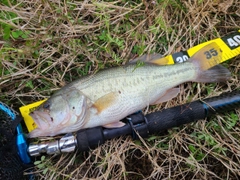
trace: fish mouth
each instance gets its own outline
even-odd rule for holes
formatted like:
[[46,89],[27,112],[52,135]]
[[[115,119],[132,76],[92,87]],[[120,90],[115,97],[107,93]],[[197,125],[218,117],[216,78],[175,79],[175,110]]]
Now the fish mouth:
[[48,136],[49,134],[49,130],[51,126],[51,121],[48,120],[52,120],[51,119],[48,113],[44,112],[35,111],[29,114],[32,118],[34,121],[34,122],[37,126],[37,128],[36,128],[30,132],[29,133],[27,136],[29,138],[41,137]]
[[48,113],[40,111],[35,111],[29,114],[33,119],[37,126],[36,128],[28,133],[27,136],[29,138],[43,137],[54,136],[61,133],[65,133],[65,131],[61,131],[65,129],[60,126],[58,126],[52,122],[51,117]]
[[41,112],[35,111],[31,113],[30,114],[30,115],[36,124],[39,129],[44,129],[50,126],[51,119],[48,113],[44,112]]

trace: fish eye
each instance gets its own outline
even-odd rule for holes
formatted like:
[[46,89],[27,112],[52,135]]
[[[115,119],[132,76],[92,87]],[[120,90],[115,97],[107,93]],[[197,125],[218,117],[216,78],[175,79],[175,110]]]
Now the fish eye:
[[50,104],[51,103],[47,102],[43,104],[43,108],[45,109],[49,109],[50,108]]

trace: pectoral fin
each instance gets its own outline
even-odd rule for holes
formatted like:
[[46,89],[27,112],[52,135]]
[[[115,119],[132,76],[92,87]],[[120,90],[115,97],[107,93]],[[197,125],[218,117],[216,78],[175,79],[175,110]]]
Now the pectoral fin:
[[116,122],[104,125],[103,127],[108,128],[119,128],[124,126],[126,124],[120,121],[118,122]]
[[177,96],[180,91],[180,88],[174,88],[167,90],[164,95],[160,96],[157,100],[152,103],[151,104],[151,105],[160,104],[160,103],[168,101]]
[[103,96],[97,100],[96,100],[92,106],[96,108],[98,113],[98,114],[102,112],[102,111],[106,109],[115,103],[116,103],[116,101],[119,95],[119,93],[114,92],[110,92],[112,93],[109,93]]
[[168,63],[168,59],[161,56],[163,55],[156,53],[154,54],[146,54],[141,56],[129,61],[129,64],[134,64],[138,62],[142,62],[147,63],[159,65],[167,65]]

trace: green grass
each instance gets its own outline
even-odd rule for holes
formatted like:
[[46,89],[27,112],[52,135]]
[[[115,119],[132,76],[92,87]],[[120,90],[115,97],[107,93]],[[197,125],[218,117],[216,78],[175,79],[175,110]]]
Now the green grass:
[[[238,30],[240,25],[239,16],[236,12],[239,7],[239,1],[188,1],[181,0],[131,1],[80,1],[68,0],[59,2],[44,0],[35,2],[18,0],[5,0],[0,3],[0,75],[0,100],[17,110],[20,106],[47,98],[64,85],[83,76],[97,72],[101,69],[124,65],[130,60],[147,53],[159,53],[165,55],[188,49],[193,46],[229,33]],[[171,129],[161,133],[153,135],[146,139],[134,140],[127,137],[123,137],[112,140],[99,147],[88,152],[82,152],[52,156],[43,156],[35,159],[36,166],[33,170],[37,179],[137,179],[235,179],[239,177],[240,152],[239,109],[212,117],[206,120]],[[148,113],[199,99],[210,97],[239,88],[239,56],[223,64],[232,72],[232,79],[225,83],[187,83],[180,85],[181,91],[180,95],[173,100],[149,108]]]

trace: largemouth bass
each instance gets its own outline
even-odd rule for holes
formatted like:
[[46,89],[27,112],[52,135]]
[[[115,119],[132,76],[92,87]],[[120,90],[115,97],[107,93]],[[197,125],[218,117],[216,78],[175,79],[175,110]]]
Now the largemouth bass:
[[[36,110],[30,114],[37,125],[36,129],[29,133],[29,137],[50,136],[54,136],[58,134],[73,132],[81,129],[99,126],[103,126],[107,128],[115,128],[124,126],[124,123],[119,120],[150,105],[158,104],[169,100],[177,96],[180,90],[176,86],[182,83],[190,81],[197,82],[213,82],[226,81],[230,76],[230,72],[225,68],[219,64],[221,59],[221,49],[217,44],[211,43],[200,50],[191,58],[187,62],[173,65],[165,65],[164,58],[160,58],[155,55],[146,55],[135,60],[126,66],[107,69],[96,73],[96,74],[83,77],[65,86],[54,94]],[[144,66],[137,66],[135,62],[139,60],[144,61]]]

